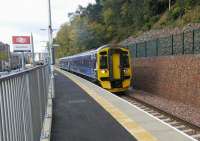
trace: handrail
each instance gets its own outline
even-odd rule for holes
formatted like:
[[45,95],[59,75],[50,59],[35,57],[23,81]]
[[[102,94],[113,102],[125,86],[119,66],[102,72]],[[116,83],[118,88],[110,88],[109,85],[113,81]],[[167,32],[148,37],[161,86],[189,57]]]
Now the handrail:
[[48,64],[47,65],[39,66],[13,74],[0,78],[0,141],[39,141],[40,139],[42,129],[46,111],[48,99],[50,82],[50,73]]
[[3,76],[0,77],[0,81],[5,80],[3,79],[8,79],[12,77],[18,76],[19,75],[23,75],[21,74],[29,72],[42,68],[42,67],[46,67],[49,65],[40,65],[42,66],[37,66],[33,68],[31,68],[24,70],[18,71],[20,72],[13,73]]

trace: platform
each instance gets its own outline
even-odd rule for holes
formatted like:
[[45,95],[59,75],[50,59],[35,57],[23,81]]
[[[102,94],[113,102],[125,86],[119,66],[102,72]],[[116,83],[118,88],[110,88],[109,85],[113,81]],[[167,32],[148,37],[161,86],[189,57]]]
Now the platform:
[[66,77],[58,73],[57,72],[55,83],[55,90],[56,96],[53,102],[53,113],[52,134],[51,141],[136,141],[132,135],[127,131],[107,112],[94,100],[83,90]]
[[60,73],[57,73],[56,78],[56,97],[54,101],[53,118],[52,137],[52,141],[127,141],[168,141],[195,141],[194,139],[179,131],[135,106],[113,94],[86,80],[67,72],[63,71],[59,69],[55,69]]

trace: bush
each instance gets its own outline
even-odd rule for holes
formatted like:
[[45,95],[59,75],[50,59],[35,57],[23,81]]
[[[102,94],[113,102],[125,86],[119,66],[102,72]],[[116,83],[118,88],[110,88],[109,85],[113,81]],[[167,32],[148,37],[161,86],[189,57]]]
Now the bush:
[[152,23],[150,22],[146,22],[143,27],[142,30],[145,31],[150,30],[152,26]]
[[155,16],[154,16],[150,19],[151,23],[154,23],[158,21],[160,17],[159,15]]
[[176,20],[178,18],[183,15],[184,11],[184,9],[182,9],[182,8],[178,6],[179,7],[176,7],[169,12],[169,15],[170,19]]
[[194,3],[198,3],[194,1],[196,0],[187,0],[187,2],[186,0],[184,4],[185,8],[186,9],[190,9],[196,4]]

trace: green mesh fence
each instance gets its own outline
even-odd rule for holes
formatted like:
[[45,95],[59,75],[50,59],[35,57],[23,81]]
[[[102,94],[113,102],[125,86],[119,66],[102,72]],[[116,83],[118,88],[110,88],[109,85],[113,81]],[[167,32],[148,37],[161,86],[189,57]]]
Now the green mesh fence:
[[169,36],[151,40],[137,43],[135,43],[128,45],[128,47],[133,57],[144,57],[163,56],[173,55],[190,54],[199,54],[200,52],[200,29],[199,29],[179,34]]
[[193,36],[193,32],[186,32],[188,33],[184,33],[183,36],[184,40],[182,41],[184,41],[183,46],[184,44],[184,54],[192,54],[193,52],[193,38],[194,40]]
[[145,50],[146,50],[146,46],[145,42],[143,42],[138,44],[137,45],[137,57],[146,57],[146,53]]
[[172,42],[171,44],[172,40],[171,37],[166,37],[158,39],[158,55],[160,56],[171,55],[172,53]]
[[183,53],[183,47],[182,49],[183,41],[182,43],[183,39],[183,38],[182,34],[176,34],[178,35],[173,35],[173,54],[175,55],[179,55]]
[[199,54],[200,52],[200,30],[195,30],[194,33],[194,52],[195,54]]
[[129,49],[132,57],[136,57],[136,44],[132,44],[128,46]]
[[152,57],[153,56],[157,56],[158,52],[157,47],[157,40],[153,40],[149,41],[145,44],[147,44],[147,51],[146,49],[147,53],[147,56]]

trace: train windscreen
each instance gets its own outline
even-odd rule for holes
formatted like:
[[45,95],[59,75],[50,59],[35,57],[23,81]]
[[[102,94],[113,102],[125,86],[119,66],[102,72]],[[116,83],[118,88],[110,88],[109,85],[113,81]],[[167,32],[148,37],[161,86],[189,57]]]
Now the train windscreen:
[[100,59],[100,69],[107,69],[108,67],[107,60],[107,56],[101,56]]
[[122,54],[122,64],[123,68],[127,68],[130,67],[129,64],[129,59],[128,54]]

